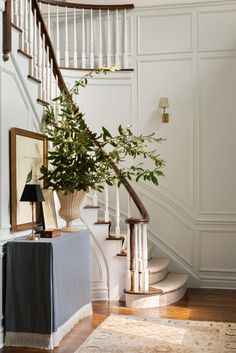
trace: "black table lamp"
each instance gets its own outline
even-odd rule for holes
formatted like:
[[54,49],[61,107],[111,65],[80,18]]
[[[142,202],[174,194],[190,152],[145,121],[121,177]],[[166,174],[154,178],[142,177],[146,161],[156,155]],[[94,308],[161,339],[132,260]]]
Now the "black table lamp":
[[27,240],[38,240],[38,238],[34,233],[34,208],[34,203],[36,202],[40,202],[45,201],[42,191],[41,186],[38,184],[26,184],[24,188],[23,192],[21,196],[20,201],[26,202],[30,202],[32,207],[32,234],[30,234],[27,238]]

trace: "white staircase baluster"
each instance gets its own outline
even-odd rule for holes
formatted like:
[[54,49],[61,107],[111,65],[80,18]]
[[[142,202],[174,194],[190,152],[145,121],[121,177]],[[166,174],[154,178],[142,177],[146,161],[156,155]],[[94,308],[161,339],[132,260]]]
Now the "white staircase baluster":
[[29,36],[29,53],[32,57],[32,60],[30,62],[30,75],[33,76],[34,66],[33,48],[33,42],[34,30],[33,19],[32,4],[32,0],[29,0],[29,13],[28,18]]
[[[130,231],[130,226],[131,225],[127,224],[127,233],[124,240],[122,247],[122,251],[124,252],[128,251],[127,248],[129,239]],[[127,218],[129,219],[131,216],[131,197],[129,193],[128,192],[128,197],[127,202],[128,200],[127,206],[128,204],[127,209]]]
[[116,67],[119,67],[119,13],[117,8],[116,10],[116,44],[115,59],[115,63]]
[[69,59],[68,42],[68,9],[69,8],[65,7],[65,55],[64,53],[65,57],[65,61],[64,63],[65,67],[69,67]]
[[135,225],[134,232],[134,291],[138,292],[139,290],[139,277],[138,260],[138,230],[137,225]]
[[45,66],[46,62],[45,53],[46,55],[45,50],[45,34],[43,34],[42,39],[42,100],[46,101],[46,73]]
[[[54,82],[54,94],[53,98],[59,97],[58,96],[58,89],[59,91],[58,82],[58,76],[56,75]],[[55,101],[54,100],[53,105],[55,113],[55,117],[57,118],[58,114],[58,103],[59,102]]]
[[37,62],[38,58],[37,53],[37,24],[36,13],[36,9],[34,9],[33,17],[32,21],[33,19],[33,55],[32,53],[33,57],[32,64],[33,64],[32,71],[31,75],[36,78],[37,78]]
[[94,189],[93,194],[93,206],[95,206],[95,208],[98,204],[98,200],[97,193]]
[[93,9],[90,9],[90,68],[93,69],[94,67],[94,42],[93,25]]
[[15,13],[14,6],[14,1],[11,1],[11,22],[14,23],[14,11]]
[[111,41],[110,24],[110,12],[108,8],[107,13],[107,66],[110,67],[111,65]]
[[74,55],[73,53],[74,68],[77,68],[78,64],[77,63],[78,54],[77,56],[77,31],[76,14],[76,8],[74,8],[73,13],[73,20],[74,20],[73,24],[74,40]]
[[12,4],[14,4],[14,12],[11,13],[14,14],[13,19],[13,23],[17,26],[19,27],[19,0],[15,0],[14,3],[12,0]]
[[37,22],[36,13],[36,9],[34,9],[33,24],[33,71],[32,76],[36,78],[38,77],[37,66],[38,59],[37,50]]
[[[23,29],[23,25],[24,21],[23,17],[24,13],[23,6],[23,0],[19,0],[19,25],[20,29],[24,30]],[[23,47],[21,44],[21,49],[23,49]],[[23,38],[23,35],[22,36]]]
[[50,82],[49,97],[49,101],[52,102],[53,97],[54,99],[53,94],[53,84],[54,80],[53,69],[53,61],[51,57],[50,61],[50,65],[49,78]]
[[104,218],[105,222],[109,222],[109,201],[108,186],[109,185],[105,184],[104,189],[104,199],[105,207]]
[[45,94],[46,98],[46,101],[50,101],[50,97],[49,99],[50,93],[50,68],[49,63],[50,65],[49,60],[49,48],[47,45],[46,50],[45,70],[46,72],[46,90]]
[[101,9],[99,9],[99,67],[102,67],[103,65],[103,60],[102,45],[103,45],[102,40],[102,18]]
[[60,65],[60,41],[59,24],[59,20],[58,5],[56,7],[56,56],[59,67]]
[[120,201],[119,192],[119,188],[120,187],[116,186],[116,224],[115,233],[116,237],[120,237]]
[[127,34],[127,18],[126,9],[124,9],[124,46],[123,63],[123,68],[127,68],[128,66],[128,51]]
[[143,254],[142,247],[142,225],[140,224],[138,224],[138,261],[139,279],[139,287],[142,292],[144,290],[143,281],[143,259],[142,252]]
[[131,279],[130,262],[131,257],[130,254],[130,229],[129,232],[127,234],[127,263],[126,280],[126,290],[131,290]]
[[41,22],[39,22],[38,25],[38,42],[37,40],[38,46],[38,79],[41,80],[40,91],[40,97],[42,100],[42,47],[41,30]]
[[50,4],[48,4],[47,9],[47,28],[49,36],[51,35],[51,19],[50,8]]
[[84,13],[84,9],[82,9],[82,68],[86,68],[86,61],[85,44],[85,24]]
[[145,292],[149,290],[149,281],[148,264],[148,257],[147,240],[147,224],[143,224],[142,227],[142,237],[143,243],[142,248],[143,246],[143,252],[142,256],[143,260],[143,289]]
[[27,53],[28,53],[28,49],[29,45],[28,40],[28,1],[25,1],[24,16],[24,48],[23,50]]
[[22,31],[21,36],[21,50],[25,51],[24,50],[25,36],[25,12],[26,2],[23,0],[21,2],[22,7],[21,5],[21,20],[22,18],[21,27]]

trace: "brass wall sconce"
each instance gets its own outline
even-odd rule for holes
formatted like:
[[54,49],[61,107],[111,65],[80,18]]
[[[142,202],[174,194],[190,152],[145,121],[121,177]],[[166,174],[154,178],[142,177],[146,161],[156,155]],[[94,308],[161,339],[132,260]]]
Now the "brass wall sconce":
[[159,108],[162,109],[163,109],[162,118],[162,122],[164,123],[168,123],[169,121],[169,115],[170,114],[166,113],[166,108],[169,108],[169,103],[168,98],[164,97],[161,97],[159,103]]

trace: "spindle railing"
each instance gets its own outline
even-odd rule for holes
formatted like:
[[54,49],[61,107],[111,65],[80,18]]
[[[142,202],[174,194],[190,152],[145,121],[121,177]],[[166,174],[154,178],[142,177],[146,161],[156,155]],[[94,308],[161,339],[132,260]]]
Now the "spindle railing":
[[45,0],[39,0],[41,8],[49,33],[54,36],[55,49],[59,66],[66,68],[92,69],[104,66],[111,66],[115,65],[121,69],[130,69],[128,49],[129,45],[128,41],[130,28],[127,24],[128,19],[126,11],[135,7],[131,4],[121,5],[91,5]]
[[[30,61],[30,73],[29,78],[36,80],[40,84],[39,97],[39,102],[46,104],[57,104],[51,101],[53,97],[58,96],[59,90],[66,92],[68,91],[60,70],[48,31],[42,16],[37,0],[6,0],[6,4],[4,16],[3,41],[3,54],[4,60],[8,60],[11,52],[11,29],[13,25],[19,32],[20,38],[20,53],[27,56]],[[126,221],[128,228],[126,243],[127,243],[127,262],[126,293],[147,293],[149,290],[149,285],[147,263],[148,258],[147,251],[147,225],[149,222],[149,216],[142,202],[128,181],[124,180],[123,184],[128,193],[128,217]],[[120,234],[120,217],[119,190],[117,187],[116,192],[116,205],[117,209],[116,218],[116,234],[118,238]],[[108,189],[105,187],[105,221],[109,221],[109,208]],[[130,199],[140,213],[140,217],[131,217],[131,203]],[[120,173],[118,168],[114,163],[112,166],[115,173]],[[90,9],[91,6],[83,5],[83,9]],[[52,1],[59,6],[60,2]],[[119,8],[119,6],[114,5],[115,10]],[[67,3],[68,7],[73,6]],[[101,6],[96,8],[101,10]]]

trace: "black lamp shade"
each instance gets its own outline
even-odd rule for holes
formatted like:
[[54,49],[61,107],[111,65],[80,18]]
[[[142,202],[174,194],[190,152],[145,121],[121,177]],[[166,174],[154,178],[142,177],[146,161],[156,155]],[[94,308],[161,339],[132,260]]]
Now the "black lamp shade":
[[24,188],[23,192],[21,196],[20,201],[34,202],[38,202],[45,201],[42,191],[41,186],[38,184],[26,184]]

